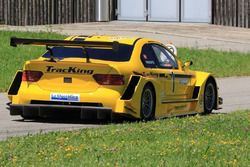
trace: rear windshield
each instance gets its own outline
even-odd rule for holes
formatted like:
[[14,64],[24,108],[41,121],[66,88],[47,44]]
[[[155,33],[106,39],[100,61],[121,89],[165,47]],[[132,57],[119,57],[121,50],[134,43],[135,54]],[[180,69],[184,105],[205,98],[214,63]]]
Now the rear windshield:
[[[117,51],[118,50],[115,51],[111,49],[95,48],[85,48],[89,56],[90,60],[93,59],[103,60],[110,61],[115,61],[120,62],[125,61],[129,61],[132,53],[133,47],[132,45],[128,45],[120,44],[119,46],[119,50]],[[58,59],[71,58],[86,58],[86,52],[84,55],[84,52],[82,48],[78,48],[62,47],[52,47],[53,57],[60,58]],[[48,51],[42,56],[45,58],[50,58],[51,56],[49,51]]]

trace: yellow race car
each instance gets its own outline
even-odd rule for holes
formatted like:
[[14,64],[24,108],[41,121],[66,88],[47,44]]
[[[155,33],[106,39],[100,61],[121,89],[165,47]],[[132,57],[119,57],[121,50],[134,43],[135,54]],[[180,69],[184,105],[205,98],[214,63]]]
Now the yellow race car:
[[165,117],[191,114],[198,113],[211,113],[213,109],[219,109],[219,105],[222,104],[222,99],[218,95],[218,89],[215,78],[209,73],[190,70],[191,61],[183,64],[178,58],[176,49],[172,44],[165,45],[160,42],[151,39],[117,36],[97,36],[71,36],[63,40],[26,39],[24,38],[11,38],[10,45],[14,47],[18,45],[26,45],[45,46],[47,50],[40,58],[26,62],[22,70],[18,71],[8,91],[8,96],[11,102],[9,106],[11,115],[20,115],[24,118],[46,117],[51,113],[70,112],[76,114],[82,119],[89,119],[93,118],[102,119],[112,118],[116,115],[128,116],[141,119],[148,120],[157,119]]

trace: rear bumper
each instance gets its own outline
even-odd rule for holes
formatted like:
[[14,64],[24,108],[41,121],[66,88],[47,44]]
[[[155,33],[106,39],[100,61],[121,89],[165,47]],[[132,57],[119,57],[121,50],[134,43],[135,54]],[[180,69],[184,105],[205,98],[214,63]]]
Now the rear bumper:
[[24,117],[30,118],[39,117],[48,117],[55,114],[61,114],[66,112],[69,113],[74,113],[79,114],[78,116],[82,119],[112,119],[112,110],[111,108],[103,107],[83,106],[77,106],[61,105],[57,105],[37,104],[24,104],[20,105],[14,104],[10,104],[9,108],[10,110],[10,115],[20,115]]
[[[79,97],[78,101],[71,102],[74,103],[99,103],[103,105],[101,106],[95,106],[96,107],[100,107],[104,106],[107,107],[112,108],[112,111],[115,112],[124,113],[124,100],[120,99],[121,95],[118,90],[114,90],[110,88],[100,88],[98,89],[94,92],[87,92],[83,93],[79,92],[53,92],[48,90],[44,90],[39,87],[36,85],[28,85],[22,84],[21,88],[19,90],[18,95],[12,96],[11,100],[12,104],[20,105],[33,104],[39,104],[52,105],[47,103],[43,103],[44,102],[53,102],[55,101],[51,99],[51,95],[52,93],[73,94],[77,94]],[[36,103],[32,103],[32,101],[41,101],[42,103]],[[92,106],[94,105],[85,105],[85,104],[81,106]],[[66,103],[69,101],[65,101]],[[79,106],[78,104],[75,106]],[[59,104],[62,105],[64,104]]]

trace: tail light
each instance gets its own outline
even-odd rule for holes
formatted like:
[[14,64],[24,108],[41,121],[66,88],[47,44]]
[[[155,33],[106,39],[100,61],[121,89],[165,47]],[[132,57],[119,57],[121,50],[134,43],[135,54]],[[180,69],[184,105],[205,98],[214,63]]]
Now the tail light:
[[35,82],[39,81],[43,74],[41,71],[35,71],[25,70],[24,72],[23,70],[22,81]]
[[94,78],[98,84],[103,85],[124,85],[124,77],[123,75],[107,74],[96,74],[92,76],[94,77]]

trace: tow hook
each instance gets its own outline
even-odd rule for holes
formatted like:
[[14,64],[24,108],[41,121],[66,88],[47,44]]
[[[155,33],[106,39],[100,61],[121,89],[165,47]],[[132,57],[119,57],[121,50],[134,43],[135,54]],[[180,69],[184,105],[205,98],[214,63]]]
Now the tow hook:
[[219,105],[222,105],[223,103],[223,98],[221,97],[219,97]]

